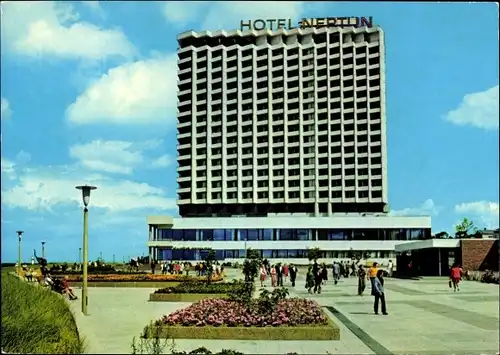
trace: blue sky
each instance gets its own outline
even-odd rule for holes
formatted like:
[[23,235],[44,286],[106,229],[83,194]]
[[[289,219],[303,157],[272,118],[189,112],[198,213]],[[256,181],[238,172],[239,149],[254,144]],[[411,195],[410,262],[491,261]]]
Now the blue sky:
[[88,182],[99,187],[91,196],[89,258],[96,259],[101,251],[107,261],[146,253],[147,228],[144,217],[149,214],[178,214],[175,203],[176,175],[175,151],[176,91],[176,34],[191,29],[235,29],[241,19],[270,18],[291,18],[294,22],[304,17],[347,16],[370,16],[385,30],[386,52],[389,200],[394,215],[431,214],[434,231],[453,231],[453,225],[467,215],[480,228],[498,226],[499,204],[498,107],[498,9],[494,3],[419,4],[312,2],[258,2],[102,2],[56,3],[47,1],[34,3],[14,2],[2,4],[1,132],[2,136],[2,261],[15,260],[17,253],[16,229],[24,229],[23,258],[28,260],[44,239],[49,260],[76,260],[82,232],[81,196],[74,186]]

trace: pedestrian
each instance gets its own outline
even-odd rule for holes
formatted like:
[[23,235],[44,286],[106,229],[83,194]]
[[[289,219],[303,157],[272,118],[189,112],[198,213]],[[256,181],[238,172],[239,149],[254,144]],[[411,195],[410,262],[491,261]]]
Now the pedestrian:
[[338,262],[334,262],[332,268],[333,272],[333,276],[334,284],[337,285],[338,281],[340,278],[340,266]]
[[286,264],[284,264],[283,267],[283,272],[284,280],[287,284],[288,281],[289,273],[289,266]]
[[276,266],[277,285],[277,286],[282,287],[283,285],[283,271],[282,267],[280,263],[279,262]]
[[388,265],[388,271],[389,277],[393,278],[393,274],[394,266],[392,260],[389,260]]
[[382,314],[384,315],[388,315],[386,307],[386,303],[384,289],[383,270],[378,270],[375,278],[373,282],[373,285],[374,291],[372,292],[375,297],[374,304],[374,314],[378,314],[379,305],[379,301],[381,302]]
[[265,283],[267,276],[267,271],[265,267],[266,266],[262,264],[260,268],[259,274],[260,276],[261,287],[265,287]]
[[322,278],[322,273],[316,261],[313,267],[314,283],[314,293],[316,293],[320,294],[321,292],[322,287],[321,287],[323,279]]
[[373,283],[379,270],[378,267],[378,263],[376,262],[374,262],[372,266],[372,267],[369,268],[367,276],[370,280],[371,290],[371,295],[374,295],[374,288]]
[[323,263],[321,273],[322,283],[324,286],[327,282],[328,278],[328,273],[327,268],[325,264],[324,265]]
[[365,271],[363,266],[361,265],[359,265],[358,272],[357,271],[358,277],[358,294],[359,296],[363,296],[364,291],[366,287],[366,283],[365,281],[366,275],[366,271]]
[[311,291],[314,286],[315,282],[315,280],[313,272],[313,268],[314,267],[310,266],[307,273],[306,278],[306,282],[305,287],[308,291],[308,293],[312,294],[312,291]]
[[452,267],[450,271],[450,286],[454,286],[453,287],[454,292],[459,291],[460,291],[459,286],[460,281],[462,276],[462,270],[459,265],[456,262]]
[[151,273],[154,274],[155,274],[155,268],[156,266],[155,261],[153,258],[151,261],[151,266],[150,264],[151,268]]
[[272,265],[270,272],[271,276],[271,279],[272,287],[276,287],[277,285],[277,274],[275,265]]
[[342,260],[339,265],[340,269],[340,275],[344,277],[345,277],[345,268],[344,263]]
[[289,270],[290,276],[290,280],[293,288],[294,286],[295,288],[295,284],[297,273],[298,271],[296,266],[292,264],[291,263]]

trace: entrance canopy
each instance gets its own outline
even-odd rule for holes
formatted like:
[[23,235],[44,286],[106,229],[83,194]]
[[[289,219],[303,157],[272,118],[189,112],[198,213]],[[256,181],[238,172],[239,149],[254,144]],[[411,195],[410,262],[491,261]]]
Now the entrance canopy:
[[416,250],[436,248],[458,248],[460,245],[460,239],[430,239],[426,240],[422,240],[403,243],[395,245],[395,252],[402,252]]

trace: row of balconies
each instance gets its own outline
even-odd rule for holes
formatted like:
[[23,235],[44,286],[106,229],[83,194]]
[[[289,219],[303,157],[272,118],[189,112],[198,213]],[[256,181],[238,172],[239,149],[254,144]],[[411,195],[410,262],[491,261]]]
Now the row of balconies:
[[[192,46],[184,48],[179,51],[183,57],[178,59],[178,65],[188,63],[194,60],[199,61],[207,60],[209,54],[212,61],[222,60],[225,52],[225,61],[229,62],[238,58],[238,54],[242,55],[241,61],[251,60],[253,56],[260,60],[270,57],[274,59],[281,59],[285,54],[281,51],[278,53],[274,53],[276,49],[284,48],[285,44],[280,44],[268,46],[267,50],[255,45],[250,45],[242,47],[240,46],[229,47],[219,46],[215,47],[205,46],[196,48]],[[316,57],[327,55],[327,48],[330,55],[337,53],[341,50],[347,54],[355,54],[352,52],[358,52],[358,49],[366,49],[371,53],[380,52],[380,46],[378,41],[373,42],[345,43],[341,45],[340,41],[331,43],[309,44],[304,46],[300,45],[287,45],[286,59],[292,60],[300,56],[303,58],[312,58],[316,53]],[[291,53],[296,49],[296,53]],[[186,52],[192,52],[187,55]],[[228,52],[234,52],[229,55]],[[302,48],[302,51],[297,50]]]
[[[267,198],[239,198],[227,199],[229,198],[222,199],[222,197],[218,198],[204,199],[193,199],[189,198],[183,199],[177,199],[177,204],[179,205],[196,203],[201,204],[206,204],[210,203],[215,204],[225,203],[229,204],[244,203],[316,203],[314,202],[323,203],[354,203],[359,202],[363,203],[374,202],[383,202],[382,196],[378,197],[364,197],[366,198],[347,197],[315,198],[311,198],[297,197],[298,198],[287,197],[289,198],[272,196]],[[279,192],[275,194],[281,194]]]

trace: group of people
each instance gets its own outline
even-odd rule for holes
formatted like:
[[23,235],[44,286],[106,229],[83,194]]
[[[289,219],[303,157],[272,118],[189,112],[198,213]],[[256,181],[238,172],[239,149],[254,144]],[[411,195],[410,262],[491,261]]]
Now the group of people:
[[78,299],[69,285],[68,276],[65,276],[62,278],[53,277],[45,265],[42,265],[39,273],[31,267],[29,268],[24,264],[22,268],[23,274],[21,275],[26,281],[37,283],[45,287],[49,288],[53,291],[67,296],[70,300],[74,300]]
[[[161,262],[160,266],[162,274],[187,275],[188,277],[190,272],[193,268],[192,264],[188,262],[183,263],[181,262],[169,261],[171,262]],[[208,266],[203,262],[199,262],[195,264],[194,269],[196,276],[207,276]],[[213,276],[223,276],[224,271],[224,267],[215,262],[211,266]],[[151,264],[152,273],[155,274],[155,265],[153,261]]]
[[260,267],[259,272],[259,277],[261,284],[263,288],[269,275],[271,279],[271,287],[279,287],[283,286],[283,281],[288,282],[289,277],[293,288],[295,284],[298,268],[292,264],[289,265],[285,264],[281,265],[280,263],[273,265],[265,261]]

